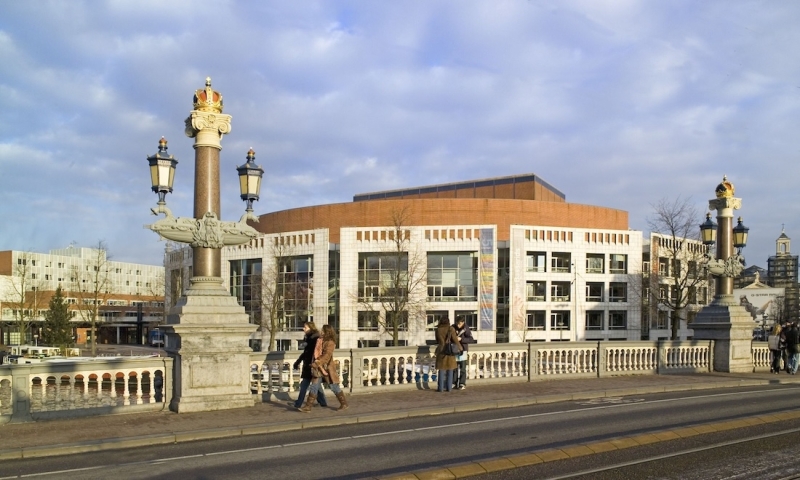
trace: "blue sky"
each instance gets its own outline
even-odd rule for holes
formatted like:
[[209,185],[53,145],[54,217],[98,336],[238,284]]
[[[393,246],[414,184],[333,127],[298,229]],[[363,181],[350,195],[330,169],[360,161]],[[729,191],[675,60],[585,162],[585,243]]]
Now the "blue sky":
[[20,1],[0,0],[0,220],[0,250],[47,251],[69,245],[90,246],[105,241],[114,260],[161,264],[164,243],[142,226],[157,220],[148,212],[157,200],[150,187],[146,157],[156,152],[162,134],[179,162],[174,191],[166,200],[176,215],[192,216],[193,142],[182,133],[193,95],[208,75],[224,97],[225,113],[233,116],[231,133],[224,138],[221,159],[223,220],[237,220],[243,212],[235,170],[252,146],[266,172],[256,213],[349,200],[357,193],[533,172],[564,193],[568,201],[628,210],[631,228],[646,231],[653,204],[663,198],[690,197],[702,215],[722,175],[728,175],[744,205],[740,213],[752,233],[745,254],[749,263],[764,266],[782,229],[797,242],[792,253],[800,253],[800,204],[796,190],[800,173],[800,56],[800,3],[760,1],[410,1],[404,2],[342,1]]

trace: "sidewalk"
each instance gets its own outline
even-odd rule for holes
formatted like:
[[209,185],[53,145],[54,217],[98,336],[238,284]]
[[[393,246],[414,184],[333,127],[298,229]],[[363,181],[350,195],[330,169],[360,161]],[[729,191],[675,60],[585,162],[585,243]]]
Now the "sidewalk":
[[279,394],[251,408],[194,413],[177,414],[169,411],[120,415],[110,415],[29,423],[0,425],[0,460],[38,457],[244,435],[271,433],[290,430],[395,419],[418,416],[585,399],[634,395],[663,392],[779,384],[800,384],[800,376],[772,375],[767,373],[747,374],[706,373],[681,375],[646,375],[582,379],[557,379],[546,381],[484,385],[472,384],[464,390],[438,394],[431,390],[399,391],[348,396],[350,408],[342,412],[335,412],[338,403],[332,393],[327,396],[332,408],[314,407],[311,413],[304,414],[285,404],[290,398],[285,394]]

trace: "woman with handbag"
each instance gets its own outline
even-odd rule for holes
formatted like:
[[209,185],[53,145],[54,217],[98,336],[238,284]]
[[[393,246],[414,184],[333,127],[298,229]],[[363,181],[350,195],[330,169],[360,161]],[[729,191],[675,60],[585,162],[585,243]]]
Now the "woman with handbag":
[[336,370],[336,366],[333,358],[336,342],[336,336],[335,332],[331,326],[326,324],[322,328],[322,335],[317,341],[315,353],[315,359],[311,366],[312,380],[311,387],[305,404],[299,410],[306,413],[310,412],[321,386],[323,380],[335,394],[340,403],[340,407],[336,411],[347,409],[348,405],[345,395],[339,384],[340,381]]
[[437,377],[438,385],[437,392],[450,392],[453,384],[453,371],[456,367],[456,355],[461,351],[460,340],[456,333],[455,329],[451,326],[448,317],[443,316],[438,323],[435,333],[437,344],[436,351],[436,359]]

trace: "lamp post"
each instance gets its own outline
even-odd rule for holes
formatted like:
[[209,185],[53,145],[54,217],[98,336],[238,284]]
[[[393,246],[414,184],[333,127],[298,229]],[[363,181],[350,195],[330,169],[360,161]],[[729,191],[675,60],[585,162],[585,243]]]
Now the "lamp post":
[[[700,226],[701,239],[707,249],[704,264],[709,274],[714,277],[716,290],[713,301],[699,312],[692,325],[694,340],[711,340],[713,348],[713,367],[715,371],[728,372],[752,372],[751,344],[752,340],[752,316],[733,298],[733,279],[741,273],[744,267],[744,257],[740,254],[746,245],[749,229],[743,225],[740,217],[736,226],[733,226],[733,211],[741,207],[741,199],[734,197],[734,186],[724,176],[722,181],[715,189],[716,198],[709,201],[709,210],[717,210],[716,224],[708,213],[705,221]],[[717,245],[713,259],[709,251],[712,245]]]
[[222,136],[230,132],[231,116],[222,114],[223,104],[222,95],[211,88],[211,78],[206,78],[205,88],[196,90],[193,99],[194,108],[185,122],[185,134],[195,140],[194,216],[190,218],[175,217],[166,205],[166,194],[172,192],[177,160],[167,153],[167,142],[162,136],[158,153],[147,157],[150,167],[152,189],[159,197],[157,206],[151,210],[154,215],[164,214],[164,218],[145,226],[167,239],[191,245],[192,251],[192,274],[189,287],[167,314],[165,351],[174,358],[173,392],[170,408],[181,413],[253,406],[254,401],[250,392],[249,339],[258,326],[249,323],[249,317],[227,289],[222,277],[222,247],[246,244],[260,234],[246,222],[259,222],[252,209],[253,201],[258,200],[263,169],[254,163],[255,153],[251,147],[245,164],[237,168],[240,180],[240,196],[246,203],[246,210],[238,222],[221,221],[219,168]]

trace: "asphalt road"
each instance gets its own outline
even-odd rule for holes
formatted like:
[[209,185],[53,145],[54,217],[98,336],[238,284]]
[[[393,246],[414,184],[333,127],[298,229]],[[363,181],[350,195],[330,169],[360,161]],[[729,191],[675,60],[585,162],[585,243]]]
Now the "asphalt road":
[[[252,479],[260,478],[301,479],[381,478],[404,472],[424,470],[473,461],[592,442],[703,423],[722,421],[797,408],[800,386],[778,386],[672,393],[560,403],[355,425],[346,425],[269,435],[244,437],[80,455],[0,462],[0,478],[58,478],[105,479],[109,478]],[[752,434],[762,434],[780,427],[772,425],[700,436],[684,441],[668,441],[611,453],[597,454],[484,476],[479,478],[550,478],[654,456],[667,451],[693,448]],[[682,462],[694,467],[707,464],[718,454],[713,450],[692,459],[684,455],[653,463],[617,468],[607,473],[593,472],[582,478],[644,478],[642,472],[655,472],[660,475],[652,478],[688,478],[683,471],[671,471]],[[737,462],[748,447],[731,447],[733,457]],[[785,433],[785,440],[797,443],[796,434]],[[766,446],[786,445],[778,440],[766,440]],[[699,476],[693,478],[736,478],[732,477]],[[729,459],[723,465],[731,465],[733,461]]]

